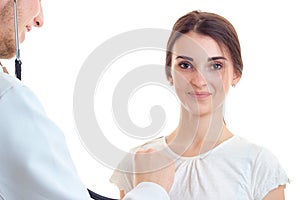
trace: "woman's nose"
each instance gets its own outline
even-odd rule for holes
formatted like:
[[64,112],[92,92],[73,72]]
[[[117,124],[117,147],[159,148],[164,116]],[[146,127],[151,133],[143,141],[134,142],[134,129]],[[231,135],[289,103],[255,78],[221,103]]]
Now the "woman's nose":
[[197,70],[196,69],[193,73],[191,80],[191,83],[195,86],[200,87],[200,88],[206,85],[206,81],[205,78],[201,72]]

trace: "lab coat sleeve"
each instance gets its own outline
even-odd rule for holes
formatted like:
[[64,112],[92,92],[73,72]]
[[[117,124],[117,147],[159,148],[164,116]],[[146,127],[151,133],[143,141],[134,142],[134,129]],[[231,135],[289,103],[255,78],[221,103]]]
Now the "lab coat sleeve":
[[4,199],[30,199],[47,200],[51,199],[60,200],[79,200],[90,199],[86,188],[82,183],[78,175],[68,150],[64,136],[60,129],[48,118],[35,95],[26,87],[19,84],[13,84],[0,92],[0,139],[0,196]]
[[169,196],[165,189],[163,188],[159,185],[154,183],[148,182],[143,182],[138,185],[133,189],[125,195],[124,200],[170,200]]

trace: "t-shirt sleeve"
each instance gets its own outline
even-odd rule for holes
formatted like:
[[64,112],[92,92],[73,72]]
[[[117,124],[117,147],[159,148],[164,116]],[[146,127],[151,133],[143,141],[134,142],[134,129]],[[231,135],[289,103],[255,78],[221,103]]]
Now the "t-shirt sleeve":
[[286,173],[280,164],[278,160],[271,152],[264,148],[263,148],[258,155],[255,161],[255,162],[252,175],[252,188],[253,196],[255,200],[262,200],[271,190],[275,189],[281,185],[286,185],[289,181],[289,180]]
[[122,160],[114,171],[110,179],[110,182],[116,185],[120,191],[124,190],[126,194],[134,188],[134,160],[135,152],[140,148],[146,149],[150,148],[154,148],[157,150],[163,148],[162,143],[163,138],[161,137],[157,139],[144,144],[143,145],[132,148],[129,152]]
[[114,184],[118,187],[120,191],[124,189],[125,193],[129,192],[133,187],[133,177],[134,179],[133,172],[133,155],[132,151],[126,156],[125,156],[119,164],[117,168],[118,169],[115,169],[110,179],[110,182]]

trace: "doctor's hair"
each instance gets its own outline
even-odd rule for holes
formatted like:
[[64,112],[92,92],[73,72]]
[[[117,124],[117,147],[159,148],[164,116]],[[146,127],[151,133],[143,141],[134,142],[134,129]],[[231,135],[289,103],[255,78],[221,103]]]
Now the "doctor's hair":
[[228,20],[221,16],[216,14],[207,12],[203,12],[195,10],[186,14],[178,19],[174,25],[167,44],[165,70],[167,79],[171,78],[172,52],[173,47],[178,38],[183,34],[193,31],[201,35],[208,36],[215,40],[219,46],[224,48],[228,52],[231,57],[235,71],[240,75],[242,75],[243,67],[243,63],[241,53],[241,49],[237,33],[234,27]]

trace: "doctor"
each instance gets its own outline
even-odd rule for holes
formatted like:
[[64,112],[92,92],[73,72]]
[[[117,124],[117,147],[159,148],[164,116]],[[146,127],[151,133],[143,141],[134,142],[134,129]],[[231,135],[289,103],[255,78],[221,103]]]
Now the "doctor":
[[[42,106],[34,94],[16,78],[4,73],[0,65],[0,174],[0,199],[11,200],[17,199],[40,200],[44,199],[65,200],[77,200],[90,199],[89,195],[86,188],[82,183],[77,173],[67,148],[64,136],[60,130],[47,116]],[[136,187],[126,196],[125,200],[148,199],[165,200],[169,198],[167,193],[171,186],[174,175],[174,166],[173,165],[161,171],[145,174],[141,174],[136,177]],[[0,59],[10,59],[16,55],[16,50],[14,20],[14,0],[0,0]],[[28,32],[34,27],[43,27],[43,14],[40,0],[18,0],[18,33],[20,42],[24,41],[26,32]],[[150,153],[147,151],[142,151],[136,154],[136,165],[144,162],[139,154],[142,153]],[[167,159],[162,154],[161,159]]]

